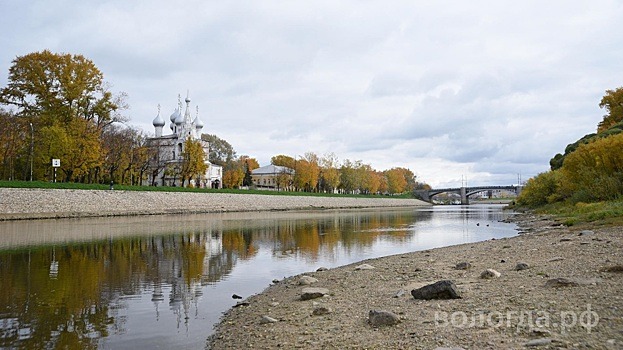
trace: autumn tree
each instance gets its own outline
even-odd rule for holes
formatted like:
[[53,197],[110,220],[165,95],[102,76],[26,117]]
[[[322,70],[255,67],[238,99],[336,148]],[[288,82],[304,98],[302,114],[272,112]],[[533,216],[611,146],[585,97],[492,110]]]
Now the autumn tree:
[[11,112],[0,108],[0,179],[12,179],[21,178],[25,180],[28,175],[30,152],[30,129],[28,124],[23,120],[19,119]]
[[333,153],[326,153],[320,160],[321,171],[320,176],[320,189],[326,192],[332,193],[337,189],[340,183],[340,176],[338,166],[338,161],[337,156]]
[[296,165],[296,161],[295,158],[285,155],[276,155],[278,156],[273,156],[271,159],[271,164],[277,166],[282,166],[287,167],[293,169],[295,169]]
[[[223,187],[228,188],[238,188],[245,184],[245,177],[247,177],[247,173],[249,173],[260,166],[256,159],[250,157],[245,155],[241,155],[234,161],[227,163],[224,169],[223,178]],[[251,179],[247,179],[247,184]]]
[[607,130],[612,126],[622,121],[623,121],[623,87],[620,87],[613,90],[607,90],[601,101],[599,105],[600,108],[605,108],[608,113],[604,116],[602,121],[598,125],[598,134]]
[[[103,75],[93,62],[81,55],[56,54],[46,50],[17,57],[9,70],[8,85],[0,90],[0,103],[15,108],[15,116],[24,121],[22,125],[33,125],[34,136],[38,152],[58,147],[45,147],[61,141],[67,143],[62,145],[67,150],[60,152],[69,158],[61,158],[61,168],[67,181],[87,181],[93,177],[94,167],[99,165],[100,136],[102,131],[115,121],[126,121],[120,112],[127,107],[125,103],[125,94],[112,95],[103,79]],[[35,156],[39,161],[34,172],[39,177],[48,172],[50,159],[55,158],[54,154],[40,153]],[[53,129],[58,137],[56,140],[44,134],[47,129]]]
[[206,155],[203,149],[203,145],[200,141],[187,138],[185,142],[181,156],[182,159],[180,171],[180,175],[182,183],[182,188],[184,185],[186,180],[190,181],[192,179],[203,175],[207,170]]

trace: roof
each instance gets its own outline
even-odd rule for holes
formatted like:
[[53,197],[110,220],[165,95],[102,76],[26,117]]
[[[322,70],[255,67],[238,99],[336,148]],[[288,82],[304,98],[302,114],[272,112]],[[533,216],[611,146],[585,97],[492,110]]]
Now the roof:
[[253,170],[250,172],[254,175],[259,175],[280,174],[285,173],[290,174],[294,174],[294,170],[290,168],[282,166],[278,166],[270,164],[271,165],[264,166]]

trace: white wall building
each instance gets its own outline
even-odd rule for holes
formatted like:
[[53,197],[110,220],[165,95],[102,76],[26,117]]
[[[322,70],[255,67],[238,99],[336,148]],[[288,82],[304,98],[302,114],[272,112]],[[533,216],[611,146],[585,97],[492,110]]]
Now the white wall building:
[[155,137],[146,139],[146,144],[149,150],[150,160],[147,179],[143,180],[143,185],[166,186],[181,186],[180,170],[182,169],[182,155],[184,151],[184,144],[187,139],[196,140],[201,143],[206,156],[205,161],[207,168],[206,172],[189,181],[195,187],[222,188],[222,167],[209,162],[208,158],[209,152],[209,142],[201,140],[201,131],[204,126],[198,115],[198,107],[195,119],[191,117],[189,96],[185,98],[186,106],[185,111],[182,116],[182,107],[181,96],[178,95],[178,106],[170,117],[170,128],[173,134],[163,135],[163,129],[166,121],[160,116],[160,105],[158,109],[158,114],[153,121],[155,129]]

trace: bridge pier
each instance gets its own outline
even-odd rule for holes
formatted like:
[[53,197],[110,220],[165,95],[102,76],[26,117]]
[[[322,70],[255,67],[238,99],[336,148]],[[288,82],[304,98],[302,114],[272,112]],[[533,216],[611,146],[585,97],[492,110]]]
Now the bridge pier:
[[461,205],[469,205],[469,199],[467,195],[467,190],[464,186],[460,188]]

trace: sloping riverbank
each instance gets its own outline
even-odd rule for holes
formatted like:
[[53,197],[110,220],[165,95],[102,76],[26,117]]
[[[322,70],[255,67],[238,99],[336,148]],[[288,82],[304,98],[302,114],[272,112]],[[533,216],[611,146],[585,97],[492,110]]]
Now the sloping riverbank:
[[[351,348],[433,349],[440,348],[486,349],[563,348],[586,349],[623,349],[623,231],[621,227],[599,228],[583,231],[562,226],[550,220],[523,214],[519,223],[524,232],[516,237],[454,246],[374,259],[333,269],[313,272],[276,281],[263,292],[244,300],[225,314],[215,333],[208,341],[208,347],[214,349],[270,348],[338,349]],[[442,280],[454,281],[461,298],[446,300],[417,300],[410,295],[412,290]],[[379,320],[371,310],[390,312],[389,316],[380,320],[398,324],[374,326]],[[499,277],[480,278],[485,269],[493,269],[500,273]],[[315,293],[323,296],[307,300],[309,287],[318,288]]]
[[333,209],[342,208],[403,207],[430,205],[417,199],[378,198],[291,196],[243,194],[181,192],[171,192],[84,190],[0,188],[0,220],[111,216],[205,213],[283,210]]

